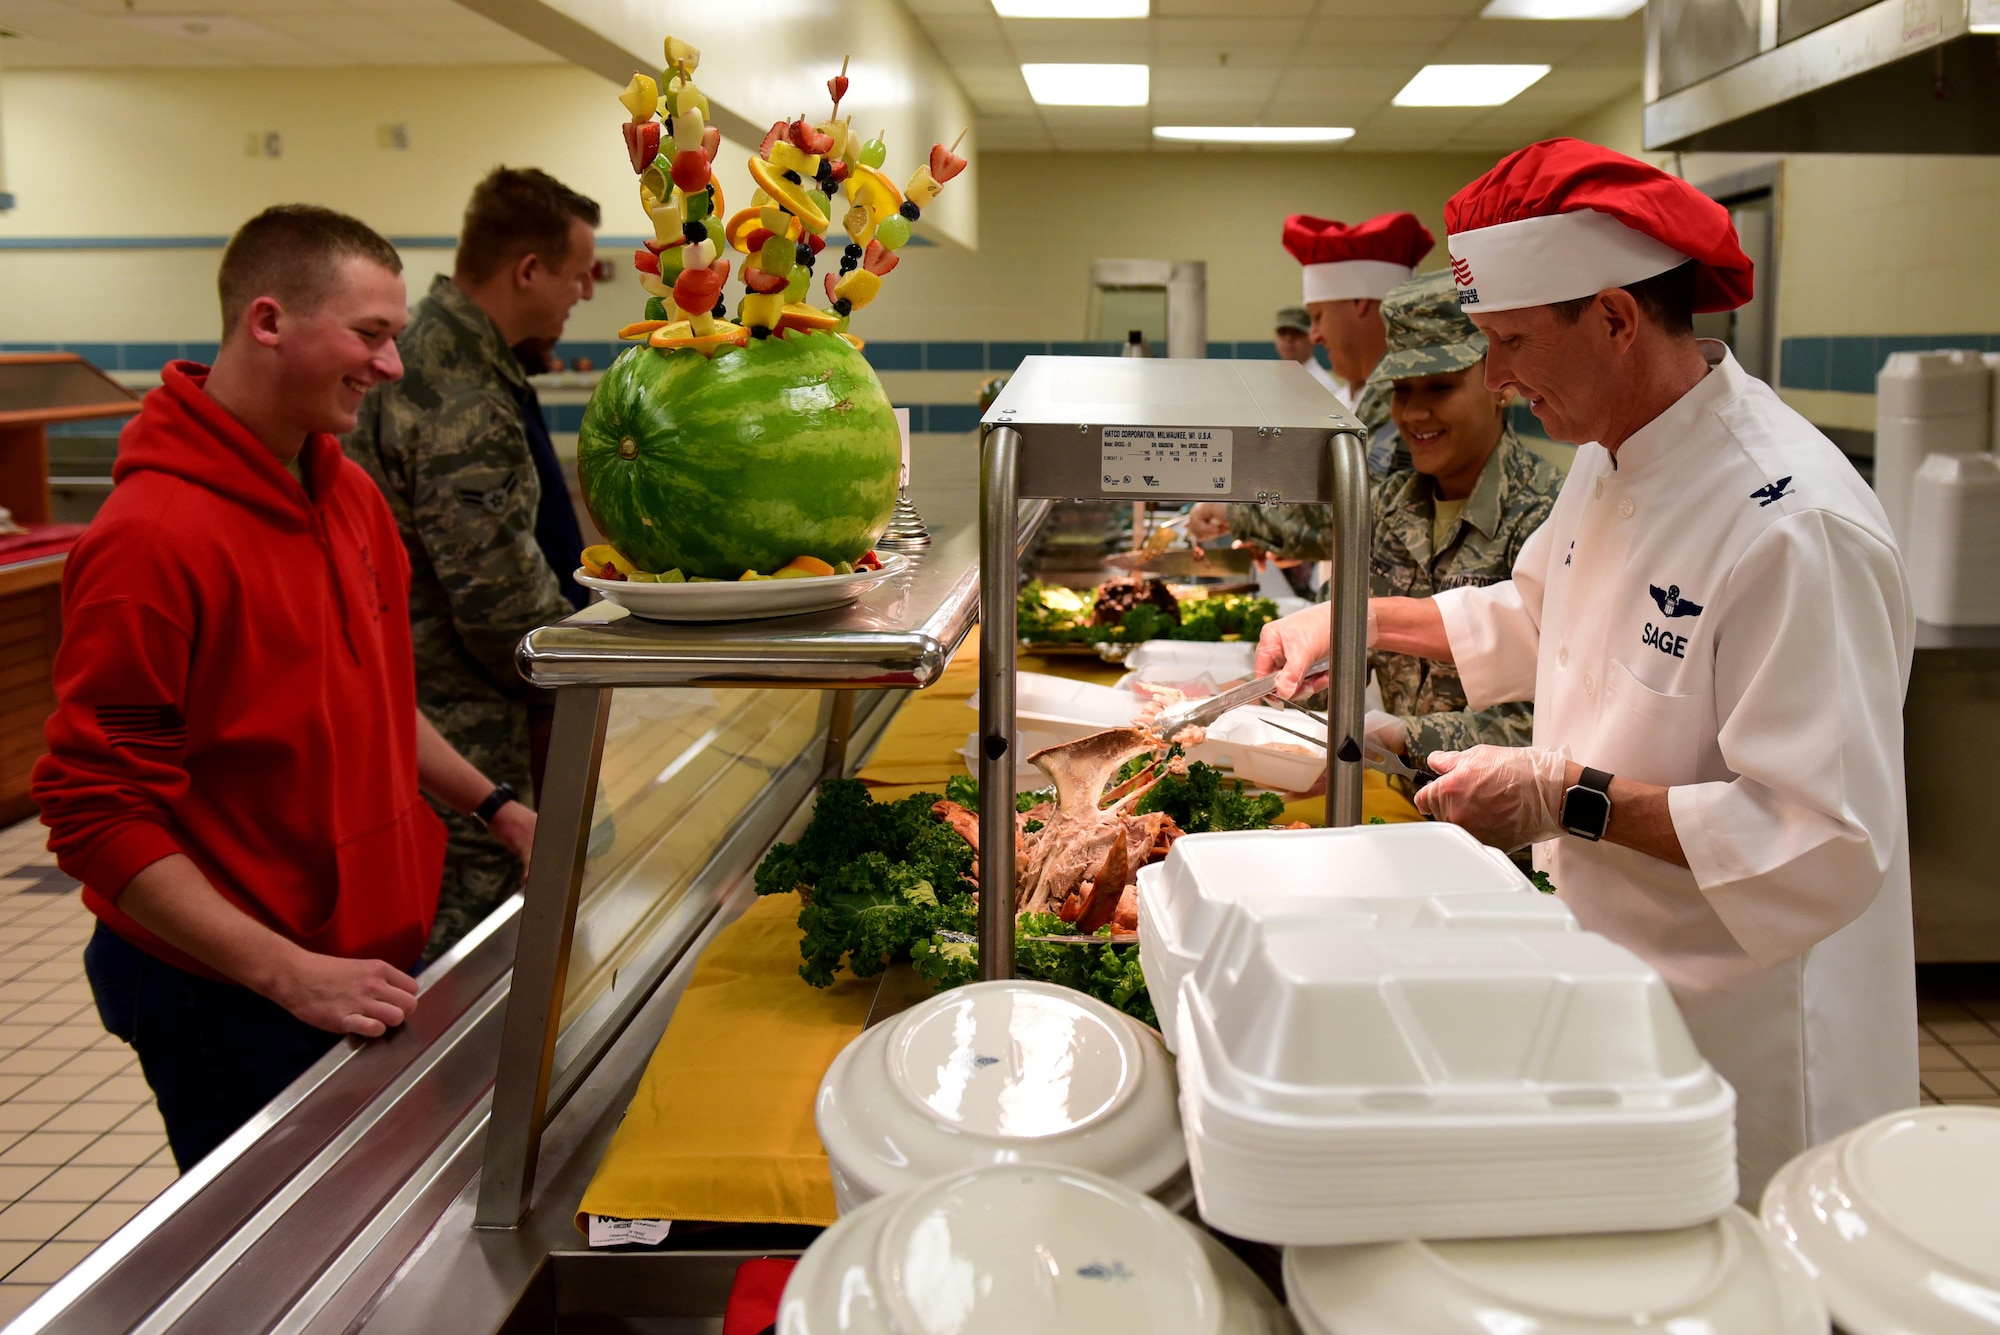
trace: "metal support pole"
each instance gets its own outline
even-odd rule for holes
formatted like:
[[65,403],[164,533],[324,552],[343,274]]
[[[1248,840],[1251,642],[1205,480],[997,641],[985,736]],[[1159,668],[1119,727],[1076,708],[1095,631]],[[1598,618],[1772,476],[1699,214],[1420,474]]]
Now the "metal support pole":
[[1364,732],[1367,665],[1366,631],[1369,549],[1369,498],[1366,459],[1360,435],[1341,431],[1330,438],[1333,521],[1333,581],[1328,609],[1331,622],[1328,724],[1329,771],[1324,824],[1330,828],[1361,823],[1364,766],[1360,742]]
[[855,691],[843,689],[825,692],[831,697],[821,775],[822,779],[840,778],[844,776],[855,711]]
[[1016,657],[1016,606],[1019,554],[1017,542],[1017,467],[1020,437],[1012,427],[1002,425],[988,432],[983,443],[981,489],[979,776],[979,977],[984,980],[1012,978],[1014,957],[1015,813],[1015,758],[1012,752],[1015,717]]
[[480,1228],[516,1229],[529,1209],[547,1105],[571,946],[612,693],[605,687],[569,687],[558,690],[544,781],[538,792],[538,822],[520,919],[516,959],[508,995],[475,1221]]

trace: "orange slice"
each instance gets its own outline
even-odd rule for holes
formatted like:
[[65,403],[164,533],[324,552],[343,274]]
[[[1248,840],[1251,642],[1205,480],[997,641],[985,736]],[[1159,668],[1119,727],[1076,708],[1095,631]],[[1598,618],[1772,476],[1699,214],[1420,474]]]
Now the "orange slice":
[[845,340],[857,351],[863,350],[865,346],[865,340],[860,337],[844,331],[837,335]]
[[852,202],[864,202],[874,216],[879,221],[897,212],[903,203],[903,195],[889,178],[878,169],[857,163],[852,165],[845,190],[848,199]]
[[625,326],[617,333],[620,340],[643,340],[656,330],[664,327],[673,322],[662,320],[642,320]]
[[[744,254],[750,253],[747,243],[748,235],[761,226],[760,209],[752,207],[740,211],[729,219],[725,226],[725,236],[732,249]],[[789,239],[796,241],[800,233],[799,221],[795,215],[791,220]]]
[[[717,320],[711,333],[699,337],[686,332],[678,335],[668,335],[666,330],[655,331],[649,340],[651,346],[666,351],[688,349],[709,355],[726,346],[747,347],[750,332],[744,327],[725,321]],[[675,322],[683,331],[688,328],[686,322]]]
[[806,303],[791,303],[784,307],[777,327],[781,330],[787,329],[809,332],[835,329],[839,322],[839,317]]
[[828,219],[818,202],[800,186],[788,181],[761,158],[753,157],[749,160],[750,174],[758,186],[800,220],[803,226],[817,235],[827,231]]

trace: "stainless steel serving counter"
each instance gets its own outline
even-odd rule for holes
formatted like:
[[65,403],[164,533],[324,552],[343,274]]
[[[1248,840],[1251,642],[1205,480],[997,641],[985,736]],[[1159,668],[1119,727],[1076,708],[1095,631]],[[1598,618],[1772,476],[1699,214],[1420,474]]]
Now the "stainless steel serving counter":
[[[382,1041],[347,1040],[55,1286],[8,1329],[21,1332],[422,1332],[709,1330],[742,1237],[671,1238],[664,1251],[594,1253],[581,1248],[574,1212],[705,942],[752,899],[751,873],[767,847],[801,828],[817,781],[867,749],[904,693],[934,681],[962,642],[978,613],[974,460],[941,459],[914,495],[936,538],[909,570],[848,609],[762,622],[690,627],[646,623],[602,604],[528,636],[518,654],[524,676],[557,692],[557,713],[528,885],[425,974],[411,1023]],[[805,1240],[765,1232],[752,1243],[762,1255]],[[1047,513],[1044,504],[1022,507],[1023,543]]]

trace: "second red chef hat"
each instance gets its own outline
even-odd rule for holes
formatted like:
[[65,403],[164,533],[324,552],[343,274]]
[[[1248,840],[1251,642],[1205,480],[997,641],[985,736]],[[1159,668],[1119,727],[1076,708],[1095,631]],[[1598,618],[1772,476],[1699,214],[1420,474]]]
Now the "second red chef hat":
[[1618,152],[1572,139],[1551,139],[1514,152],[1446,203],[1447,244],[1460,303],[1469,313],[1503,311],[1576,299],[1655,276],[1693,259],[1698,265],[1694,309],[1698,312],[1731,310],[1749,301],[1753,290],[1753,265],[1741,248],[1728,210],[1683,180]]
[[1307,303],[1347,299],[1379,299],[1412,276],[1415,266],[1434,246],[1434,237],[1411,212],[1381,214],[1353,226],[1304,214],[1287,217],[1282,234],[1284,247],[1303,265],[1303,300]]

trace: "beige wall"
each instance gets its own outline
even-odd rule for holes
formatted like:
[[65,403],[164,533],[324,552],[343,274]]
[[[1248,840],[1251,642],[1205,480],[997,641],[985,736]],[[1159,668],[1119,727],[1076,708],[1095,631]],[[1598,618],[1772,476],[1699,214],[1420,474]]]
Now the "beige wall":
[[[268,203],[298,199],[343,208],[393,236],[453,235],[469,187],[495,163],[542,166],[604,204],[608,236],[643,231],[609,82],[559,65],[485,68],[10,73],[4,131],[17,210],[0,216],[0,237],[221,236]],[[1346,219],[1409,207],[1442,237],[1442,202],[1491,162],[1483,155],[1371,155],[1337,152],[983,156],[978,249],[912,246],[878,303],[856,319],[857,333],[884,339],[1083,339],[1088,268],[1093,257],[1201,259],[1208,262],[1211,340],[1265,338],[1273,310],[1299,300],[1297,267],[1277,241],[1283,216],[1299,211]],[[189,341],[215,338],[214,250],[0,251],[0,341]],[[573,317],[571,337],[601,340],[637,314],[644,295],[624,277]],[[412,295],[451,260],[448,249],[406,251]],[[279,159],[246,155],[246,139],[272,129],[284,139]],[[747,201],[747,177],[739,164],[723,174],[727,194]],[[380,147],[380,126],[406,125],[408,149]],[[891,144],[893,167],[913,163],[906,147]],[[104,126],[146,127],[113,140]]]
[[1279,243],[1283,218],[1294,211],[1352,221],[1391,209],[1414,210],[1439,239],[1424,268],[1444,264],[1442,206],[1451,193],[1492,164],[1485,155],[1332,153],[1136,154],[987,154],[983,159],[979,251],[912,250],[878,302],[855,321],[868,335],[904,339],[1084,339],[1089,267],[1095,257],[1207,261],[1208,339],[1232,341],[1268,338],[1277,308],[1300,303],[1299,267]]
[[[1779,263],[1777,311],[1779,338],[1929,335],[2000,334],[2000,251],[1991,242],[2000,232],[2000,158],[1827,155],[1790,155],[1779,159]],[[1579,121],[1569,133],[1674,167],[1674,154],[1645,154],[1640,146],[1641,100],[1636,92]],[[1788,401],[1821,425],[1873,429],[1873,393],[1780,389]],[[1678,167],[1693,181],[1709,180],[1771,157],[1687,154]]]

